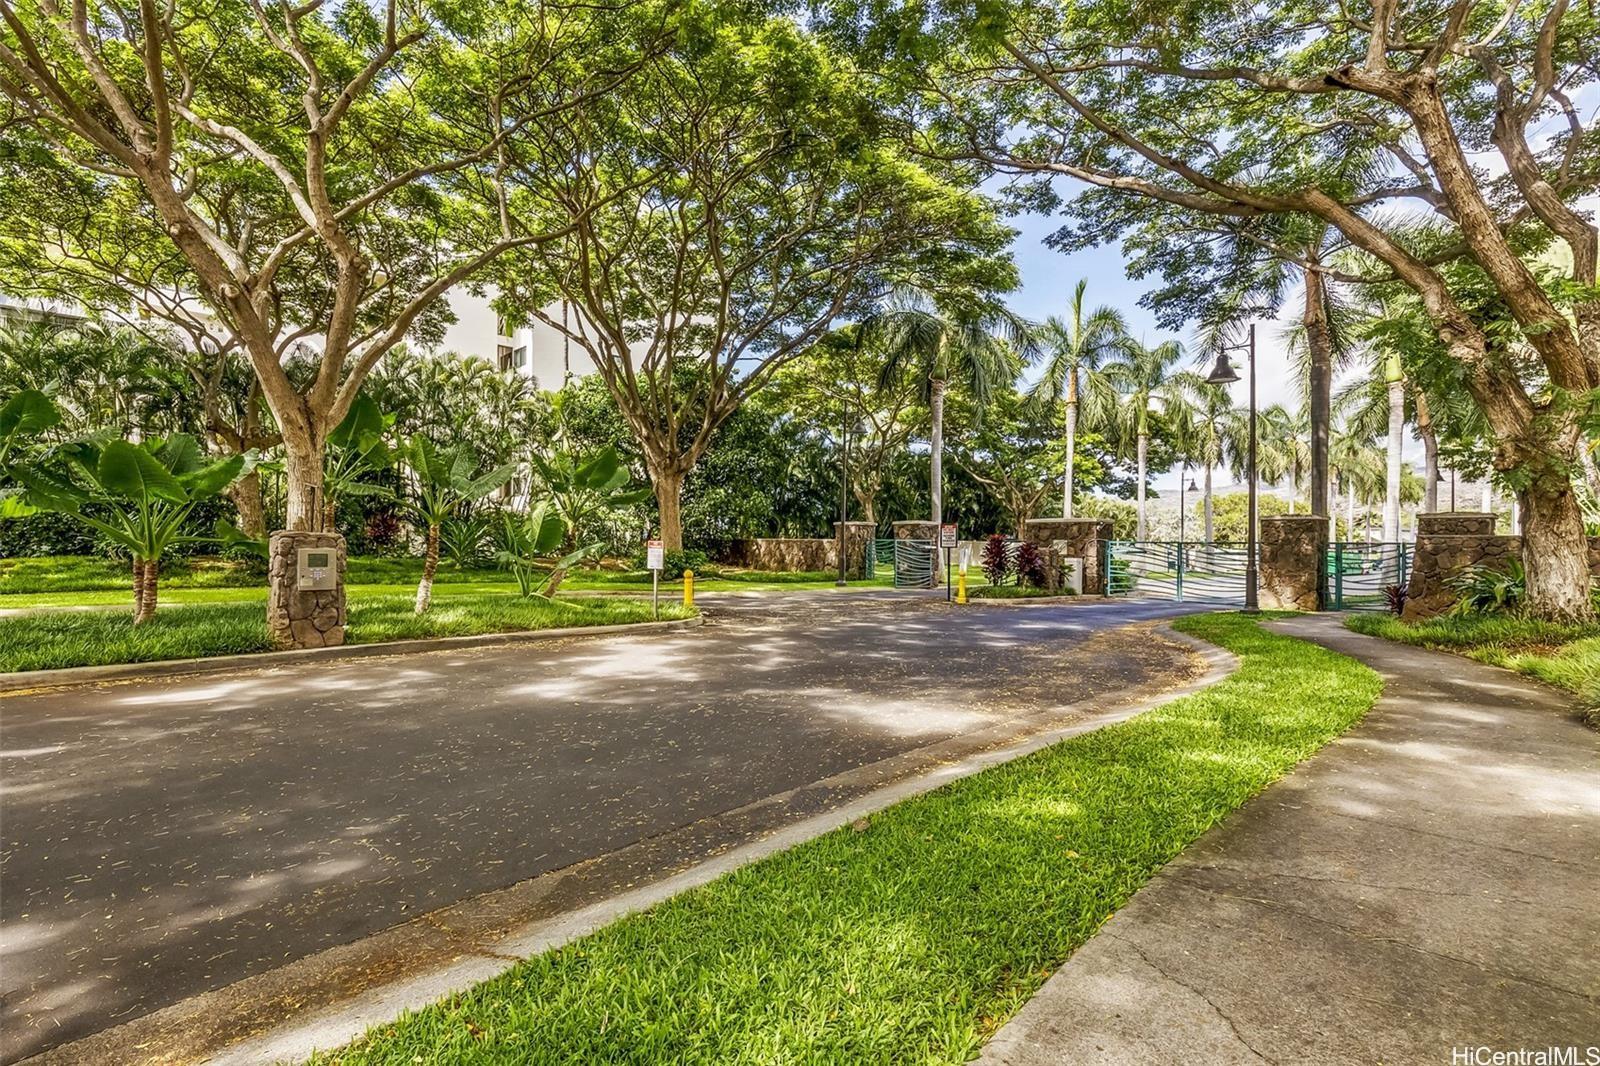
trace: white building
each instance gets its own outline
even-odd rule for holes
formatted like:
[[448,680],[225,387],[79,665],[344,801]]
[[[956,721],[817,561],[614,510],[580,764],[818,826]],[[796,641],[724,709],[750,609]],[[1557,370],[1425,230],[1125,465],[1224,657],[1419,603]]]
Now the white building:
[[[540,390],[558,390],[566,381],[592,374],[596,368],[587,353],[552,326],[537,320],[525,326],[511,326],[492,309],[487,295],[478,296],[463,288],[450,290],[446,297],[455,320],[436,349],[487,358],[499,369],[514,369],[533,378]],[[545,312],[554,320],[577,313],[563,302],[551,305]]]

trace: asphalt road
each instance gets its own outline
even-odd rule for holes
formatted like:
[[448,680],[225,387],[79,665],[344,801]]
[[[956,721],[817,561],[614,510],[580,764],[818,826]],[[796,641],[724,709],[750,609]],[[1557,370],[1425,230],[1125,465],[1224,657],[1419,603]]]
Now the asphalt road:
[[1072,702],[1161,683],[1176,674],[1173,658],[1142,641],[1084,644],[1107,629],[1184,610],[1157,601],[954,610],[919,596],[817,593],[715,601],[706,627],[664,635],[578,639],[83,687],[0,699],[0,1059],[10,1062],[443,907],[877,760]]

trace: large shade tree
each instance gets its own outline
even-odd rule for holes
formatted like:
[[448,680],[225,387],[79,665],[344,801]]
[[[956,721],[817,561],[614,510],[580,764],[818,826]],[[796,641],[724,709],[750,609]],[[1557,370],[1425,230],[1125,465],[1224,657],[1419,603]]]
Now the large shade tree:
[[597,106],[565,112],[508,138],[503,158],[511,216],[565,219],[572,236],[505,259],[497,277],[508,311],[542,320],[590,357],[637,440],[657,498],[661,537],[669,550],[682,546],[682,487],[722,423],[782,368],[842,322],[861,317],[875,296],[896,284],[990,269],[1010,270],[1000,255],[1010,236],[965,173],[915,158],[881,132],[873,85],[789,18],[736,17],[721,10],[685,27],[675,48],[647,63],[625,92]]
[[[1324,273],[1356,284],[1396,280],[1419,298],[1444,357],[1451,361],[1493,431],[1496,468],[1518,493],[1527,536],[1529,607],[1542,618],[1592,618],[1582,512],[1573,485],[1586,420],[1600,385],[1600,231],[1577,203],[1600,179],[1593,122],[1577,101],[1596,79],[1597,9],[1563,0],[1517,5],[1471,0],[1420,6],[1385,0],[1357,7],[1290,0],[1182,6],[1058,2],[901,5],[864,0],[839,21],[868,55],[890,55],[904,79],[918,83],[917,106],[937,108],[944,121],[920,123],[933,150],[983,160],[1004,171],[1046,175],[1231,218],[1292,216],[1318,220],[1336,229],[1363,258],[1358,268]],[[1496,334],[1464,304],[1446,267],[1468,263],[1503,300],[1515,336]],[[1571,251],[1560,277],[1540,278],[1527,254],[1554,239]],[[1440,239],[1419,244],[1409,239],[1419,215],[1436,223]],[[1493,151],[1498,177],[1473,164],[1478,149]],[[1374,161],[1354,174],[1341,164],[1351,156]],[[1511,349],[1526,350],[1532,367],[1518,366]]]
[[[501,152],[517,130],[606,97],[670,32],[653,8],[526,3],[261,4],[243,0],[122,5],[99,1],[0,0],[0,91],[10,111],[0,133],[5,139],[7,289],[80,298],[89,305],[114,304],[221,337],[220,350],[237,350],[252,370],[281,437],[287,475],[287,526],[307,530],[320,523],[324,446],[374,365],[410,332],[437,326],[438,297],[506,251],[560,238],[572,224],[506,211]],[[291,357],[308,343],[316,355],[308,373],[294,374]]]

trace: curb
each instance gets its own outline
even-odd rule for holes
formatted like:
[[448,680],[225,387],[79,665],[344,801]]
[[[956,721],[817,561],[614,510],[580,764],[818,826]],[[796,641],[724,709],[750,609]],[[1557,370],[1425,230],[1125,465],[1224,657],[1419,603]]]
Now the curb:
[[[339,1047],[375,1026],[503,973],[525,959],[562,946],[626,916],[902,802],[1067,739],[1113,725],[1202,690],[1234,673],[1240,661],[1230,652],[1159,623],[1153,629],[1197,654],[1207,666],[1203,675],[1097,716],[1071,718],[996,747],[938,762],[933,768],[873,789],[831,809],[777,829],[683,868],[662,870],[659,877],[594,902],[529,922],[456,951],[447,965],[424,968],[289,1019],[230,1044],[163,1060],[159,1053],[141,1061],[204,1062],[234,1066],[302,1062],[315,1051]],[[226,987],[24,1060],[41,1065],[104,1063],[126,1044],[145,1045],[166,1025],[184,1029],[184,1016],[229,1009]],[[601,856],[468,900],[366,938],[401,937],[412,923],[427,923],[455,907],[495,912],[497,902],[517,896],[535,898],[557,895],[577,869],[605,858]],[[814,782],[706,819],[707,823],[810,791],[826,782]],[[868,764],[836,776],[872,774],[880,764]],[[355,949],[356,944],[327,949],[328,957]],[[268,994],[282,1003],[286,989],[273,987]],[[291,968],[314,963],[316,955],[288,964]],[[271,981],[272,972],[245,981]]]
[[104,681],[171,677],[303,663],[521,643],[599,635],[665,631],[694,628],[704,624],[704,616],[699,614],[687,619],[572,627],[447,637],[423,638],[364,644],[122,664],[30,671],[0,675],[0,698],[45,690]]

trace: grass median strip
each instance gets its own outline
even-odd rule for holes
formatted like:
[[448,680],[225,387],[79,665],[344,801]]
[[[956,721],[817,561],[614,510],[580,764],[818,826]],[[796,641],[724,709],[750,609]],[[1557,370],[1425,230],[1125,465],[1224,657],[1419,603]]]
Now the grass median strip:
[[1021,1006],[1055,968],[1162,866],[1200,834],[1362,716],[1379,694],[1378,676],[1349,658],[1263,629],[1244,615],[1186,617],[1175,625],[1240,655],[1240,670],[1202,692],[987,771],[874,815],[863,829],[845,828],[740,870],[525,963],[475,989],[373,1031],[357,1043],[318,1057],[320,1064],[588,1062],[628,1063],[795,1062],[963,1062]]
[[1357,632],[1424,647],[1455,652],[1492,665],[1504,667],[1576,693],[1590,723],[1600,729],[1600,624],[1568,625],[1502,615],[1443,616],[1418,623],[1404,623],[1389,615],[1355,615],[1346,620],[1347,627]]
[[[136,628],[127,613],[103,611],[67,612],[0,618],[0,673],[259,652],[271,649],[261,603],[171,606],[161,609],[152,621]],[[436,602],[427,615],[415,616],[410,596],[351,597],[346,638],[352,644],[411,639],[629,623],[651,620],[651,606],[647,601],[605,598],[541,600],[505,595],[456,595]],[[678,604],[662,604],[661,619],[680,619],[691,614]]]

